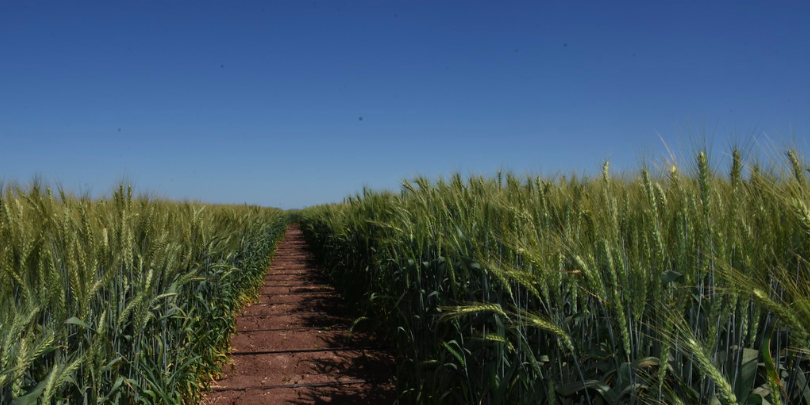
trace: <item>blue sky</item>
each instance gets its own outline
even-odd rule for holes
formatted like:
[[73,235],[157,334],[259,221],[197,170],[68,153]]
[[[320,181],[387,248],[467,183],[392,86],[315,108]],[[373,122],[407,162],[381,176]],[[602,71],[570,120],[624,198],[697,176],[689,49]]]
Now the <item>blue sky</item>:
[[661,137],[685,160],[704,136],[720,158],[730,144],[795,143],[806,152],[810,128],[810,2],[713,1],[709,2],[596,1],[524,2],[474,1],[227,1],[160,2],[85,1],[79,2],[3,2],[0,6],[0,180],[27,183],[36,175],[71,189],[103,196],[124,178],[139,190],[174,199],[189,199],[215,203],[246,203],[291,208],[338,201],[362,188],[397,189],[402,180],[417,175],[492,174],[501,169],[540,174],[598,171],[606,158],[617,169],[633,170],[641,159],[660,160],[667,156]]

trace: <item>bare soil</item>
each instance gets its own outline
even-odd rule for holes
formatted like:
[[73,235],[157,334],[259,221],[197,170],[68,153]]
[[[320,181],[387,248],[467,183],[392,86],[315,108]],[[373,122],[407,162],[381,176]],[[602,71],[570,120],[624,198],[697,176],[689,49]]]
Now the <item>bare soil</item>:
[[300,230],[295,224],[287,229],[285,237],[280,243],[260,293],[259,302],[246,308],[237,320],[237,333],[232,336],[232,366],[227,368],[221,379],[212,384],[213,391],[203,400],[202,405],[249,404],[391,404],[396,399],[393,380],[394,358],[385,350],[385,344],[372,334],[348,330],[353,320],[347,314],[342,300],[314,264]]

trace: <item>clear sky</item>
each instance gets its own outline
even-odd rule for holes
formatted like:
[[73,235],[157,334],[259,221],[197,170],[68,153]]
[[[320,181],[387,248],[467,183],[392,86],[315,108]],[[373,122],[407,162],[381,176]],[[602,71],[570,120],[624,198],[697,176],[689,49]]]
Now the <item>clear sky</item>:
[[139,190],[170,198],[219,203],[243,203],[292,208],[337,201],[366,187],[397,190],[402,180],[416,175],[493,174],[500,169],[539,174],[598,171],[606,158],[616,168],[635,169],[642,157],[666,157],[661,137],[674,149],[688,148],[705,134],[718,155],[735,143],[749,145],[766,139],[779,145],[795,142],[806,152],[810,135],[810,2],[806,1],[296,1],[7,1],[0,3],[0,181],[28,183],[36,174],[75,191],[103,195],[125,178]]

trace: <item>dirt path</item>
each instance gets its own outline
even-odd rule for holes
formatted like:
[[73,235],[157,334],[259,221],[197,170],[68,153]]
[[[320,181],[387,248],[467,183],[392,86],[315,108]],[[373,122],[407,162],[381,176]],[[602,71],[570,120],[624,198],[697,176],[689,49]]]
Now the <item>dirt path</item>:
[[202,405],[243,404],[389,404],[395,399],[393,382],[394,362],[381,343],[372,336],[357,332],[350,334],[347,329],[353,320],[345,315],[342,301],[314,266],[299,228],[294,225],[288,228],[284,240],[280,243],[260,294],[260,302],[246,308],[237,320],[238,333],[232,336],[233,354],[233,367],[226,367],[224,378],[212,384],[213,392],[203,401]]

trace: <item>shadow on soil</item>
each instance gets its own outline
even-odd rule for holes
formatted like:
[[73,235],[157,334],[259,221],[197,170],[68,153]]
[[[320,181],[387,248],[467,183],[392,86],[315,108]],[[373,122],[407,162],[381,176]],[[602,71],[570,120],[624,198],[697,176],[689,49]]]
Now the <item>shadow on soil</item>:
[[[315,295],[300,299],[300,305],[297,309],[303,312],[320,313],[303,318],[306,325],[312,327],[332,326],[331,330],[346,330],[344,334],[319,336],[325,347],[356,348],[361,349],[335,352],[333,356],[313,360],[313,371],[319,374],[340,376],[341,381],[365,381],[365,383],[326,387],[312,387],[302,388],[298,399],[290,402],[294,404],[330,404],[334,405],[365,404],[392,404],[396,398],[395,384],[391,376],[395,375],[395,363],[383,340],[376,337],[368,325],[358,324],[352,332],[348,331],[353,321],[352,313],[346,309],[346,303],[337,295],[321,296]],[[310,272],[306,277],[306,282],[319,285],[329,285],[328,277],[319,272]],[[306,257],[307,265],[317,269],[317,265],[310,257]]]

